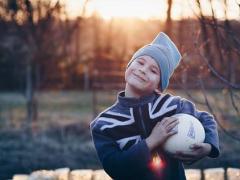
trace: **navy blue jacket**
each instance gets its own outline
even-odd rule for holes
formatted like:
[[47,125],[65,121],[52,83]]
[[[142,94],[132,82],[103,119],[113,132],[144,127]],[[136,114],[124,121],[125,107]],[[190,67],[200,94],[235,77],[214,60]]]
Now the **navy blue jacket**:
[[186,179],[182,162],[170,156],[159,150],[158,154],[161,158],[164,165],[157,171],[152,169],[150,165],[152,161],[152,154],[147,147],[145,139],[149,136],[154,126],[165,117],[171,116],[177,113],[185,113],[195,116],[202,124],[205,130],[205,143],[211,144],[212,150],[208,157],[217,157],[219,154],[219,142],[216,122],[212,116],[206,112],[197,110],[192,102],[178,96],[173,96],[169,94],[161,94],[161,95],[154,93],[148,96],[143,97],[139,99],[125,97],[124,92],[120,92],[118,96],[116,103],[112,106],[101,113],[99,115],[90,125],[93,141],[99,158],[105,171],[114,179],[118,179],[125,180],[129,179],[134,180],[153,180],[157,179],[170,180],[179,180]]

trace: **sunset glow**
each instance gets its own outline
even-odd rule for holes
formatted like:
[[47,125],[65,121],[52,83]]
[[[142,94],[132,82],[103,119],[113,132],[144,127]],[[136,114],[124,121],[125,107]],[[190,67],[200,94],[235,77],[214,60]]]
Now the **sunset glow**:
[[[105,19],[118,18],[129,18],[152,19],[166,19],[167,4],[167,0],[113,0],[89,0],[86,9],[86,16],[90,16],[94,13],[97,13]],[[186,1],[178,0],[173,0],[172,13],[172,19],[177,20],[184,18],[190,18],[194,16],[200,12],[197,7],[196,1],[184,0]],[[214,8],[214,12],[216,17],[222,19],[228,18],[229,19],[240,19],[239,8],[235,0],[227,0],[228,5],[225,16],[225,7],[222,1],[216,0],[212,0],[212,4]],[[85,0],[62,0],[61,2],[65,3],[67,12],[70,17],[76,17],[81,15],[82,8]],[[204,15],[212,15],[210,0],[201,0],[202,11]]]
[[117,1],[115,0],[108,0],[98,1],[96,0],[89,4],[89,10],[92,11],[97,11],[103,18],[108,19],[115,17],[122,18],[137,18],[144,19],[155,18],[162,17],[160,18],[165,18],[165,13],[167,9],[167,5],[165,1],[151,0],[145,1],[147,0],[130,0],[132,1],[126,0]]

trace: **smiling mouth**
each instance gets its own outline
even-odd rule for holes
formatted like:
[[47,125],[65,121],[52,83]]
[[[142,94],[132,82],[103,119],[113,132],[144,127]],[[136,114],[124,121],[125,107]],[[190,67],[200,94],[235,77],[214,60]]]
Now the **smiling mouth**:
[[145,79],[138,75],[134,73],[134,76],[143,81],[147,81]]

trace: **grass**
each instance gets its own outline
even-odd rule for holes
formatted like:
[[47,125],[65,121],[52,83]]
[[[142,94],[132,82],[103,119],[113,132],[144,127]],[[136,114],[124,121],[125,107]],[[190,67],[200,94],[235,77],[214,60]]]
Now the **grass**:
[[[93,104],[93,93],[91,92],[65,91],[61,92],[40,92],[36,94],[38,105],[38,118],[32,125],[33,135],[29,136],[22,128],[24,123],[26,123],[26,101],[23,95],[14,93],[0,93],[0,152],[1,156],[0,161],[0,179],[6,179],[11,178],[13,174],[20,173],[29,173],[34,170],[39,169],[54,169],[62,167],[68,167],[72,169],[87,168],[101,168],[94,149],[89,130],[89,122],[94,119],[93,110],[93,105],[98,109],[98,113],[115,102],[116,92],[98,92],[95,94],[97,99],[96,104]],[[235,166],[239,168],[240,160],[238,152],[240,152],[240,142],[233,140],[221,131],[219,131],[220,143],[222,154],[217,160],[207,159],[202,160],[190,167],[198,168],[221,167]],[[240,128],[240,120],[235,111],[227,93],[219,90],[210,90],[208,93],[210,103],[217,115],[225,114],[221,119],[221,122],[227,130],[236,131]],[[187,91],[198,101],[204,101],[204,98],[200,91],[194,90]],[[172,94],[181,96],[189,99],[185,92],[180,90],[176,91],[170,91]],[[202,110],[207,110],[206,106],[196,103],[197,107]],[[240,107],[239,100],[236,99],[237,106]]]
[[[86,122],[90,122],[94,118],[93,109],[96,108],[98,112],[103,110],[114,103],[116,96],[117,92],[113,91],[107,92],[100,91],[95,93],[96,99],[95,105],[93,101],[94,96],[92,92],[74,91],[50,91],[46,92],[38,92],[35,96],[37,100],[38,104],[38,121],[34,123],[42,128],[49,123],[60,123]],[[26,100],[22,94],[12,93],[0,93],[0,117],[1,123],[0,127],[4,128],[8,126],[19,128],[24,121],[26,121]],[[225,125],[233,128],[237,127],[240,128],[240,120],[235,110],[228,94],[222,90],[212,90],[207,93],[211,105],[217,115],[224,114],[221,118]],[[195,90],[189,90],[188,93],[198,102],[204,102],[204,98],[203,94],[199,91]],[[169,91],[174,95],[178,95],[185,98],[189,99],[185,91],[179,90],[177,91]],[[207,106],[201,104],[195,103],[199,110],[208,110]],[[237,107],[240,107],[240,101],[236,98],[236,103]]]

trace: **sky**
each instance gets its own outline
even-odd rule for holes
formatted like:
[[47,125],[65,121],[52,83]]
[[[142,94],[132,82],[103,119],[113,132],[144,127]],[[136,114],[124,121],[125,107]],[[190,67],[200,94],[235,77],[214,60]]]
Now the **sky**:
[[[129,18],[152,19],[160,19],[164,20],[166,18],[167,4],[167,0],[89,0],[87,7],[86,13],[89,17],[92,13],[96,12],[105,19],[118,18]],[[173,4],[172,17],[175,21],[183,18],[181,17],[188,18],[194,17],[194,14],[198,13],[198,9],[195,0],[173,0]],[[79,16],[85,0],[61,0],[61,2],[65,3],[67,12],[69,16],[73,18]],[[239,6],[236,4],[240,2],[239,0],[227,0],[228,7],[226,10],[228,19],[235,19],[240,20],[240,13]],[[215,16],[220,19],[225,19],[223,0],[212,0],[212,4],[214,8]],[[204,15],[211,15],[211,8],[209,0],[201,0]]]

